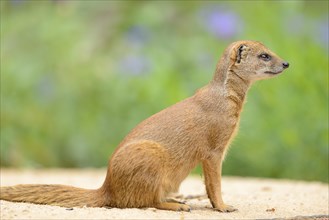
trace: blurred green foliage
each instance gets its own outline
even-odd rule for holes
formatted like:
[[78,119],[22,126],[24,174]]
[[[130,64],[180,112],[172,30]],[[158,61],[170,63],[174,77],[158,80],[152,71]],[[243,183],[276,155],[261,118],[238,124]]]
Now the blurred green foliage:
[[256,83],[248,94],[248,101],[243,112],[240,131],[230,150],[224,165],[224,174],[328,181],[328,1],[167,1],[150,2],[123,1],[30,1],[11,0],[1,2],[1,166],[26,167],[105,167],[110,155],[123,137],[139,122],[164,108],[192,95],[196,89],[206,84],[212,77],[216,63],[223,50],[230,42],[241,39],[259,40],[289,62],[291,67],[277,78]]

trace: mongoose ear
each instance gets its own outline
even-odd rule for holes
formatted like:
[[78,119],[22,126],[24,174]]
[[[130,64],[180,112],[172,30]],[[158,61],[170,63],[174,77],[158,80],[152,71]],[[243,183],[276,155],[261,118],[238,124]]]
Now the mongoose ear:
[[248,47],[245,45],[243,44],[239,46],[236,52],[236,63],[240,63],[241,61],[242,60],[246,58],[247,56]]

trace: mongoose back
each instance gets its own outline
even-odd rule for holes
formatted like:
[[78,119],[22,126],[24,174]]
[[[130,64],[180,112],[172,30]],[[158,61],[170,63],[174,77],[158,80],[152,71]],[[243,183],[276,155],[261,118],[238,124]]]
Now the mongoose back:
[[216,67],[214,76],[210,83],[197,91],[193,96],[165,109],[143,121],[132,130],[119,145],[109,161],[106,178],[100,189],[90,190],[61,185],[21,185],[1,187],[0,199],[10,201],[54,205],[66,207],[104,207],[131,208],[154,207],[160,209],[179,211],[190,211],[190,207],[167,197],[172,193],[177,191],[181,183],[198,163],[202,164],[207,194],[215,211],[230,212],[237,209],[224,203],[221,194],[221,178],[222,162],[229,145],[237,130],[240,116],[247,92],[254,81],[274,77],[289,67],[289,63],[283,60],[258,41],[239,41],[231,44],[226,48]]

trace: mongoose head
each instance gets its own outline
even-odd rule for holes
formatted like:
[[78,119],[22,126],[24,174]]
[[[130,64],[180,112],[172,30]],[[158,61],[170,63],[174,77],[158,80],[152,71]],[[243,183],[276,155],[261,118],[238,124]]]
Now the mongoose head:
[[216,72],[215,79],[225,80],[226,77],[225,74],[237,74],[241,78],[247,81],[251,82],[262,79],[270,78],[279,74],[284,70],[289,67],[289,63],[285,61],[258,41],[238,41],[229,45],[224,52],[217,66],[217,70]]

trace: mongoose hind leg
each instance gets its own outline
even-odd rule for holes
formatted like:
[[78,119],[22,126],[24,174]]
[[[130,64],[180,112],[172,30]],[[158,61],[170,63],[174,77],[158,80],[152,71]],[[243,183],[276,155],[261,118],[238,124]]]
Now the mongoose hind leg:
[[166,178],[168,163],[168,152],[162,145],[156,142],[147,140],[139,140],[124,144],[115,152],[110,161],[110,167],[108,172],[109,177],[105,186],[109,190],[110,206],[114,207],[125,208],[153,207],[166,199],[167,193],[169,190]]
[[184,211],[189,212],[191,211],[191,207],[187,205],[178,203],[170,202],[162,202],[164,203],[160,203],[155,206],[155,208],[164,210],[179,211]]

